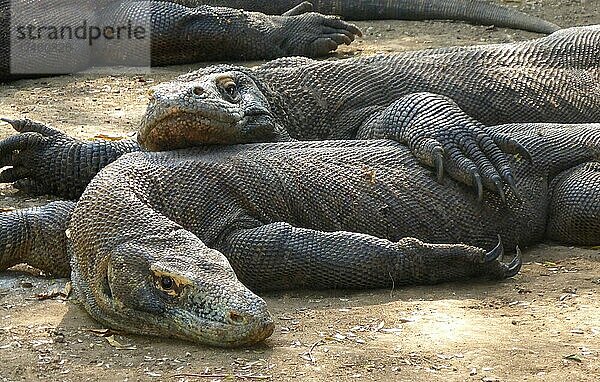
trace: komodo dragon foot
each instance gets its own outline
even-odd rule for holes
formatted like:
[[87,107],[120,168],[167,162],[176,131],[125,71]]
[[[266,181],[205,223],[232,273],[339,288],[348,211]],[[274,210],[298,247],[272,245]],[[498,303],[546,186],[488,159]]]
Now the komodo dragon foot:
[[26,119],[16,120],[0,118],[1,120],[10,124],[19,134],[0,141],[0,167],[11,166],[0,172],[0,183],[12,183],[15,188],[32,195],[52,194],[69,199],[75,199],[79,197],[89,182],[99,170],[125,153],[139,150],[138,146],[133,140],[111,141],[83,141],[75,139],[52,127]]

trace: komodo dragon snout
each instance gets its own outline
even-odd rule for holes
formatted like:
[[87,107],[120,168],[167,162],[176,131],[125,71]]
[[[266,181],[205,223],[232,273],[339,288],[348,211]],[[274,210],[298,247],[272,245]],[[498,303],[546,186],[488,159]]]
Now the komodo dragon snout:
[[98,316],[111,327],[135,333],[178,338],[209,345],[224,347],[242,346],[259,342],[272,335],[274,327],[273,319],[267,310],[265,301],[253,293],[239,281],[225,256],[218,251],[209,248],[187,231],[181,230],[165,236],[164,234],[130,240],[107,252],[105,277],[99,277],[95,280],[86,280],[76,276],[74,282],[82,286],[100,282],[101,288],[90,287],[95,294],[103,294],[92,300],[86,297],[86,304],[90,310],[100,310]]
[[280,136],[283,130],[276,122],[271,113],[271,108],[267,99],[250,76],[237,70],[204,75],[191,81],[176,81],[160,84],[151,89],[149,95],[149,103],[138,133],[138,141],[142,147],[152,151],[161,151],[188,147],[200,144],[229,144],[233,142],[246,143],[283,140]]

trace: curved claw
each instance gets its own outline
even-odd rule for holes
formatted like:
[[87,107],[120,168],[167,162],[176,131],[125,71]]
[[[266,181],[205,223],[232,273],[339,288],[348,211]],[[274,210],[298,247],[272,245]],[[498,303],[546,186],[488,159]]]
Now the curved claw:
[[500,235],[498,235],[498,243],[494,249],[493,249],[485,255],[484,260],[485,263],[490,262],[496,260],[504,255],[504,250],[502,241]]
[[33,121],[29,119],[13,119],[2,117],[0,117],[0,120],[10,124],[13,128],[15,130],[20,133],[38,133],[45,137],[48,137],[63,134],[59,130],[41,123]]
[[520,248],[517,245],[516,250],[516,254],[513,260],[506,266],[507,268],[505,275],[505,277],[512,277],[516,275],[520,271],[522,264],[522,257]]
[[475,183],[475,186],[477,194],[478,202],[482,203],[483,199],[483,184],[481,178],[481,177],[478,173],[474,173],[472,174],[473,178],[473,182]]
[[18,126],[18,120],[15,120],[3,117],[0,117],[0,120],[4,122],[9,123],[15,130],[19,131]]
[[533,161],[532,157],[528,150],[522,145],[516,141],[514,142],[515,148],[518,154],[527,160],[532,163]]
[[438,182],[442,182],[444,175],[443,153],[441,149],[440,150],[436,150],[433,152],[434,158],[434,163],[436,168],[437,176],[437,180]]
[[498,180],[497,179],[494,183],[496,187],[498,193],[503,203],[506,203],[506,199],[504,191],[504,187],[502,181]]
[[514,195],[520,200],[520,194],[516,186],[516,183],[514,178],[511,174],[507,174],[509,175],[506,175],[505,179],[511,190]]

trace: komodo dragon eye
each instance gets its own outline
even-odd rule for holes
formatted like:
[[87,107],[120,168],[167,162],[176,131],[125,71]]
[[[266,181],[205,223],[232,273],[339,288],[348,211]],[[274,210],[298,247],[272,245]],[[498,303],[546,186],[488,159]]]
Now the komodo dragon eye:
[[222,87],[225,92],[232,102],[237,102],[239,99],[238,89],[236,84],[232,79],[228,81],[222,83]]
[[155,287],[162,292],[172,297],[178,297],[182,295],[186,289],[188,287],[194,283],[192,281],[183,275],[176,272],[169,271],[156,266],[151,266],[150,268],[152,280]]
[[155,275],[154,278],[155,286],[164,293],[170,296],[175,297],[181,295],[186,284],[184,283],[177,282],[177,280],[170,276],[166,275]]
[[174,280],[170,277],[166,276],[162,276],[160,279],[160,284],[163,290],[172,290],[175,285],[175,284]]

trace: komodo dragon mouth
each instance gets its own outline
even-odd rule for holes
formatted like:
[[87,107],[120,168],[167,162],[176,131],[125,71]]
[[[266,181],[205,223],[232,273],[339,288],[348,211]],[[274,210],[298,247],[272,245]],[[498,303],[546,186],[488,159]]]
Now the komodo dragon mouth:
[[280,128],[271,114],[268,103],[251,79],[232,72],[205,76],[195,81],[176,81],[164,83],[156,86],[149,93],[150,100],[138,131],[138,143],[145,149],[151,151],[164,151],[204,144],[215,144],[248,143],[278,140]]
[[143,120],[137,136],[139,145],[150,151],[164,151],[206,144],[230,144],[231,142],[250,143],[267,140],[276,140],[275,128],[272,118],[266,111],[258,110],[251,114],[239,115],[229,119],[219,119],[220,116],[204,116],[199,113],[194,113],[172,108],[156,118],[154,115],[146,116]]

